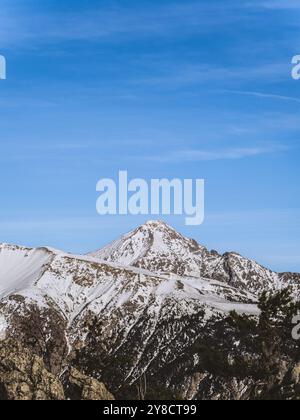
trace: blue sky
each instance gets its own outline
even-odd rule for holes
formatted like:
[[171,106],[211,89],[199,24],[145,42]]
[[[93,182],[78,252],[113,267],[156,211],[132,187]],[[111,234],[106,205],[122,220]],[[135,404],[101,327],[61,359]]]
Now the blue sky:
[[0,219],[0,241],[36,246],[47,245],[78,253],[96,249],[145,221],[145,217],[101,217],[96,214],[96,183],[101,178],[116,177],[119,170],[128,169],[130,177],[206,178],[206,221],[201,227],[185,227],[183,217],[165,219],[182,232],[209,247],[221,251],[235,250],[278,271],[300,271],[300,212],[299,185],[300,83],[291,79],[291,58],[300,52],[299,32],[300,16],[300,2],[295,0],[254,0],[241,2],[236,0],[185,1],[121,0],[112,1],[2,0],[0,15],[0,54],[6,55],[8,80],[0,82],[0,188],[1,196]]

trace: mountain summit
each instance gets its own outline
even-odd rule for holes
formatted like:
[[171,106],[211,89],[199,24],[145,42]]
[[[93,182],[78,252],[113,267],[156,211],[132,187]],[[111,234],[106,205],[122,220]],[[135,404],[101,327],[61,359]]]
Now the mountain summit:
[[92,257],[109,262],[114,262],[123,265],[136,267],[146,269],[153,272],[166,273],[173,273],[179,275],[183,275],[197,277],[201,275],[199,262],[201,261],[201,256],[204,250],[196,241],[186,238],[162,221],[150,221],[114,242],[103,249],[91,254]]
[[258,295],[264,290],[277,290],[285,286],[298,286],[299,281],[298,277],[287,273],[283,274],[276,273],[266,268],[254,261],[246,258],[234,252],[228,252],[222,255],[215,251],[210,251],[192,239],[187,238],[162,221],[148,221],[148,222],[104,248],[89,255],[94,258],[111,263],[115,263],[126,266],[132,266],[145,269],[149,271],[162,274],[167,273],[181,276],[213,279],[227,283],[242,291],[246,291]]

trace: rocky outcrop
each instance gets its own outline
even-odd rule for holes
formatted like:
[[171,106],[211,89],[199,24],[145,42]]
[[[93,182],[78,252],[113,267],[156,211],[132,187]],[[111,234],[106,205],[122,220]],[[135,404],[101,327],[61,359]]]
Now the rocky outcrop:
[[57,378],[46,369],[43,360],[17,342],[12,340],[0,341],[0,400],[65,400],[64,391],[62,385]]
[[113,395],[108,391],[104,384],[100,382],[93,378],[87,376],[83,374],[74,368],[70,368],[70,369],[67,375],[66,384],[66,394],[69,399],[74,400],[102,400],[111,401],[115,399]]
[[93,378],[89,377],[70,367],[65,374],[63,380],[48,371],[45,366],[43,359],[36,355],[30,350],[14,340],[9,339],[0,342],[0,400],[63,400],[67,399],[74,400],[114,400],[113,396],[107,389],[104,384]]
[[55,375],[61,372],[64,361],[68,353],[68,349],[66,337],[66,332],[67,324],[65,319],[50,301],[48,307],[41,307],[32,300],[26,299],[22,296],[18,295],[11,295],[8,299],[4,299],[0,305],[0,312],[9,322],[5,334],[5,338],[10,338],[14,340],[18,340],[23,346],[29,349],[35,354],[43,359],[46,368]]

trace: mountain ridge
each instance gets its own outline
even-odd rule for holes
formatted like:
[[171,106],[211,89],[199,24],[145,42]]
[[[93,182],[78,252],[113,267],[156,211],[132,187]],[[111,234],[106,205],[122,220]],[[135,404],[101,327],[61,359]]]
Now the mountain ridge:
[[[111,244],[95,252],[88,254],[94,258],[110,262],[117,262],[123,265],[144,268],[156,272],[171,272],[175,274],[197,277],[204,277],[227,282],[239,288],[248,288],[253,293],[261,293],[264,288],[272,287],[279,288],[282,281],[293,287],[298,278],[297,274],[279,273],[272,271],[253,260],[245,258],[237,252],[227,252],[221,254],[214,250],[210,251],[193,239],[186,238],[162,221],[149,221]],[[260,282],[264,285],[259,287]]]
[[[259,317],[257,304],[261,291],[283,290],[285,283],[294,287],[294,294],[299,300],[300,288],[297,275],[291,279],[289,273],[284,280],[274,273],[234,253],[222,256],[214,251],[210,252],[193,240],[186,238],[164,223],[151,221],[128,234],[104,249],[101,254],[75,255],[47,247],[31,248],[5,244],[0,244],[0,340],[17,340],[26,348],[42,359],[46,370],[56,377],[63,377],[65,371],[74,368],[86,376],[104,383],[117,398],[125,398],[128,391],[131,396],[139,379],[146,375],[153,382],[158,376],[162,387],[185,398],[189,395],[198,398],[215,383],[215,378],[206,375],[194,377],[195,362],[194,345],[200,340],[212,340],[219,323],[233,311],[241,316]],[[247,385],[240,383],[241,389]]]

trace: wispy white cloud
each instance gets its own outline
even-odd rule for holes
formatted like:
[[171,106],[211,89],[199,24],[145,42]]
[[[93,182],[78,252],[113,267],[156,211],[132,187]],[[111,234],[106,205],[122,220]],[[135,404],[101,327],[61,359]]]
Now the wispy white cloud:
[[289,10],[293,10],[295,9],[300,10],[300,4],[299,0],[268,0],[270,1],[265,1],[261,2],[261,6],[265,8],[272,9]]
[[251,96],[264,99],[272,99],[276,100],[289,101],[293,102],[300,103],[300,98],[282,95],[265,93],[264,92],[246,91],[225,91],[225,92],[234,94],[241,95]]
[[8,6],[4,7],[0,13],[0,32],[1,38],[6,44],[29,41],[39,43],[55,41],[80,41],[104,39],[117,35],[123,36],[132,34],[149,35],[166,35],[180,32],[210,31],[217,25],[226,25],[243,18],[233,11],[240,6],[231,4],[230,8],[220,5],[199,3],[195,0],[185,2],[175,2],[171,5],[165,4],[152,4],[148,7],[144,5],[131,7],[124,7],[113,5],[108,7],[96,8],[87,7],[85,10],[69,12],[44,13],[42,8],[36,8],[30,11],[30,7],[20,9]]
[[272,145],[264,147],[233,148],[214,150],[206,150],[194,149],[175,151],[167,155],[158,155],[150,157],[149,159],[158,162],[166,163],[169,162],[192,162],[209,161],[232,160],[237,160],[245,158],[274,153],[286,150],[286,146],[276,145]]
[[242,20],[249,19],[248,8],[238,1],[228,1],[221,6],[216,2],[206,3],[193,0],[189,0],[184,2],[176,1],[171,4],[151,3],[147,6],[133,4],[132,6],[122,7],[115,4],[114,6],[89,9],[78,11],[60,13],[58,8],[57,13],[45,14],[41,8],[17,7],[3,6],[0,15],[0,31],[1,41],[8,45],[18,43],[29,43],[42,44],[46,42],[73,41],[85,41],[106,40],[116,36],[124,36],[139,35],[164,36],[198,32],[211,32],[217,28],[226,26]]
[[85,9],[61,12],[58,7],[57,12],[45,13],[42,7],[21,5],[2,0],[0,15],[0,37],[2,46],[26,45],[35,48],[39,45],[51,42],[69,42],[107,40],[116,37],[124,40],[128,36],[179,36],[184,34],[213,32],[218,28],[222,28],[239,22],[250,21],[253,17],[253,11],[261,9],[269,9],[273,10],[282,9],[292,10],[300,8],[299,0],[271,0],[247,2],[239,2],[235,0],[228,0],[221,5],[217,2],[200,2],[195,0],[177,1],[167,4],[159,3],[155,4],[151,3],[138,5],[134,4],[125,7],[115,3],[113,6],[91,7]]
[[15,220],[9,219],[0,221],[0,227],[1,231],[9,231],[9,232],[22,230],[26,231],[37,230],[51,231],[56,230],[72,231],[77,230],[91,230],[97,228],[105,229],[103,228],[113,227],[113,218],[109,221],[107,217],[104,223],[102,218],[88,217],[76,217],[62,218],[56,219],[52,218],[52,219],[47,218],[41,219],[35,218],[37,219],[19,219]]
[[162,66],[164,73],[159,76],[155,76],[135,81],[136,84],[161,85],[165,87],[177,87],[198,84],[206,84],[209,82],[214,82],[214,84],[220,82],[223,86],[226,81],[240,83],[246,81],[264,81],[265,83],[286,79],[289,69],[286,63],[277,63],[256,65],[244,67],[235,66],[221,67],[204,64],[181,64],[177,66],[171,65]]

